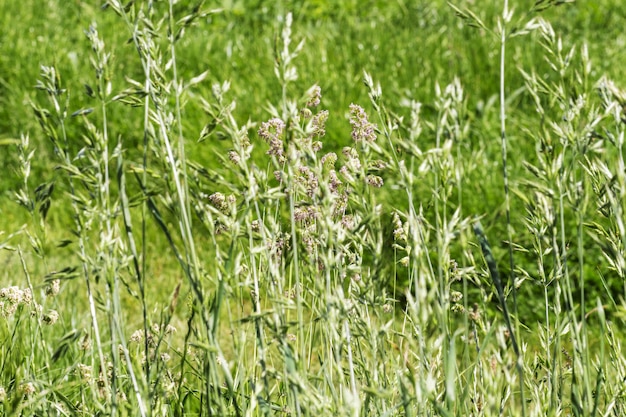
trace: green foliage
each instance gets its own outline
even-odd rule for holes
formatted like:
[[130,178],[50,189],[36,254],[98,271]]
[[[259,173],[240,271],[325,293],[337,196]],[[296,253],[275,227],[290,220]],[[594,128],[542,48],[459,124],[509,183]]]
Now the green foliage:
[[[513,5],[412,1],[311,1],[129,2],[110,1],[102,8],[78,0],[61,5],[27,1],[0,4],[0,128],[1,163],[16,173],[1,177],[0,251],[5,268],[0,282],[0,412],[6,415],[483,415],[604,415],[624,409],[622,386],[626,368],[616,330],[624,323],[626,256],[624,143],[626,94],[618,44],[625,40],[618,23],[625,6],[617,0],[571,6],[561,1],[522,1]],[[613,13],[599,14],[598,3]]]

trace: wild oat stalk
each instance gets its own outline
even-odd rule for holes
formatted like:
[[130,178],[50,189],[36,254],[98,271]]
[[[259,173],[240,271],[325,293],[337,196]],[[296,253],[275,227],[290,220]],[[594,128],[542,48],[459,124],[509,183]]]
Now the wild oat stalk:
[[[98,356],[100,369],[107,369],[97,312],[92,271],[87,250],[88,230],[92,221],[91,215],[86,213],[85,209],[89,209],[91,204],[78,190],[76,183],[81,183],[87,186],[93,185],[93,178],[82,173],[75,167],[71,156],[70,143],[66,128],[69,99],[67,92],[61,85],[61,79],[55,68],[43,66],[41,74],[41,80],[36,84],[39,90],[46,92],[54,110],[53,114],[47,110],[33,104],[33,108],[45,134],[53,144],[55,152],[59,159],[59,168],[67,174],[67,179],[71,197],[71,203],[78,241],[79,255],[81,261],[83,277],[85,281],[92,326],[92,334],[96,342],[94,349]],[[107,377],[103,379],[104,387],[108,392],[110,382]]]
[[[517,360],[516,366],[519,374],[520,394],[520,399],[522,410],[522,416],[526,415],[525,385],[523,359],[520,351],[515,340],[515,335],[520,336],[517,297],[517,283],[513,253],[513,242],[511,218],[511,209],[507,160],[506,114],[505,85],[505,76],[506,46],[508,34],[507,29],[513,15],[513,11],[509,9],[508,0],[504,0],[503,6],[502,21],[498,20],[498,27],[500,35],[500,129],[503,181],[505,200],[509,262],[511,289],[513,296],[514,313],[516,317],[516,327],[514,331],[511,325],[507,310],[505,309],[506,303],[501,286],[498,289],[506,321],[510,331]],[[498,287],[498,282],[496,281],[497,271],[490,269],[494,282]],[[480,245],[483,246],[483,240]],[[496,275],[492,274],[495,271]]]
[[[517,282],[513,251],[513,242],[511,218],[511,207],[509,185],[509,170],[507,164],[507,145],[506,122],[507,113],[506,106],[506,85],[505,81],[506,57],[506,46],[510,37],[527,33],[535,27],[532,20],[526,24],[522,30],[508,32],[513,15],[513,10],[509,9],[508,0],[504,0],[502,15],[498,18],[496,30],[491,31],[475,13],[467,9],[463,10],[451,4],[450,5],[459,17],[469,26],[483,29],[497,38],[500,47],[499,74],[499,92],[500,110],[499,115],[502,170],[505,205],[508,248],[509,266],[511,277],[511,291],[513,295],[514,314],[516,318],[515,330],[511,326],[510,319],[505,309],[505,319],[512,335],[514,330],[519,337],[519,321],[517,301]],[[525,385],[522,352],[516,348],[515,353],[517,357],[517,367],[519,375],[520,393],[520,399],[522,410],[522,416],[526,414],[526,403],[524,395]],[[490,267],[491,277],[495,280],[494,270]],[[500,303],[504,306],[506,300],[500,296]],[[481,233],[475,228],[477,235],[480,239]],[[494,281],[496,288],[500,286]]]

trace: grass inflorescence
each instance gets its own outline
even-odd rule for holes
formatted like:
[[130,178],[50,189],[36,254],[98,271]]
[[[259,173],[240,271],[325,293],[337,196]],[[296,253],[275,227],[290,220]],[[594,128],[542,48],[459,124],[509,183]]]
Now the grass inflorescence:
[[[374,2],[366,9],[358,2],[278,2],[274,5],[223,2],[222,8],[176,2],[107,2],[101,11],[81,2],[56,9],[51,20],[75,7],[91,21],[79,36],[69,20],[66,41],[54,34],[37,42],[58,41],[57,58],[45,63],[24,91],[1,78],[2,101],[24,124],[2,126],[3,161],[15,168],[15,175],[3,181],[9,190],[0,239],[5,272],[0,279],[0,409],[4,415],[291,415],[472,416],[491,415],[621,415],[626,362],[622,354],[626,259],[626,177],[624,151],[626,90],[619,85],[624,75],[593,59],[598,43],[560,34],[559,25],[581,9],[589,26],[600,25],[593,9],[540,0],[496,7],[462,4]],[[429,57],[412,47],[417,32],[403,30],[410,22],[424,32],[421,45],[442,54]],[[21,41],[16,38],[15,56],[26,62]],[[421,70],[409,69],[405,56],[422,63]],[[7,72],[10,82],[26,75]]]

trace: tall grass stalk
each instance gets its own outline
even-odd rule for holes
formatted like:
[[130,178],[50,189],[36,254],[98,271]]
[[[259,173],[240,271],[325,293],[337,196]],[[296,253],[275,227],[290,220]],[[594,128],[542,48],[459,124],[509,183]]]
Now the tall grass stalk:
[[[515,317],[518,317],[517,292],[517,282],[515,270],[515,265],[513,253],[513,236],[511,220],[511,208],[507,160],[507,156],[508,152],[507,147],[506,120],[507,114],[505,96],[505,73],[506,51],[507,38],[510,36],[507,32],[508,27],[513,15],[513,11],[509,9],[508,0],[504,0],[503,5],[502,20],[498,20],[500,38],[500,129],[502,164],[502,169],[506,216],[508,248],[511,290],[513,297],[513,310]],[[524,393],[525,387],[524,369],[522,353],[516,341],[519,337],[520,333],[519,319],[515,319],[516,327],[514,331],[511,326],[506,307],[506,302],[502,293],[500,296],[504,314],[511,334],[513,346],[517,359],[516,365],[519,375],[520,403],[521,401],[522,416],[526,417],[526,402]]]
[[[70,154],[70,144],[66,129],[67,108],[69,100],[67,92],[60,84],[61,80],[54,67],[43,67],[41,74],[42,78],[37,84],[38,89],[47,93],[48,98],[52,105],[55,113],[51,114],[46,110],[34,105],[34,111],[46,135],[53,145],[56,153],[59,157],[60,168],[68,173],[68,185],[71,196],[71,204],[78,243],[78,249],[81,262],[83,277],[85,282],[92,327],[92,334],[96,342],[94,348],[98,355],[100,370],[107,369],[104,357],[103,346],[94,296],[92,277],[86,246],[86,224],[91,220],[82,216],[84,208],[90,205],[81,197],[75,186],[75,175],[79,180],[83,180],[90,185],[94,183],[77,173],[73,165]],[[109,381],[105,377],[104,382],[105,389],[109,391]]]
[[[84,90],[92,105],[74,110],[78,80],[63,80],[55,67],[43,67],[37,88],[45,93],[46,105],[32,105],[42,128],[16,141],[20,190],[14,195],[30,222],[13,236],[23,286],[0,287],[0,412],[9,415],[106,415],[365,416],[609,415],[623,413],[626,370],[618,329],[625,307],[613,290],[626,277],[624,209],[626,200],[623,147],[626,93],[604,77],[594,86],[586,48],[569,48],[538,13],[561,2],[539,1],[518,19],[506,0],[501,11],[481,7],[477,12],[451,6],[467,25],[480,29],[469,36],[488,37],[496,44],[498,83],[491,104],[475,110],[472,81],[452,73],[446,83],[433,79],[431,98],[419,103],[409,91],[402,100],[389,95],[378,69],[363,71],[364,94],[344,109],[326,108],[336,100],[322,89],[327,80],[312,80],[298,13],[273,16],[279,29],[266,61],[276,78],[262,86],[275,86],[260,119],[241,110],[236,92],[254,87],[218,79],[207,69],[189,73],[187,41],[215,23],[247,17],[180,2],[107,2],[110,23],[130,39],[126,45],[105,45],[106,31],[93,24],[86,33],[93,71]],[[511,95],[511,48],[518,35],[543,47],[546,68],[519,68],[526,86]],[[32,186],[33,138],[48,138],[58,166],[39,186]],[[482,182],[500,155],[506,225],[492,222],[487,212],[494,193]],[[48,218],[50,207],[72,212],[73,230],[50,230],[61,220]],[[517,127],[537,152],[509,148]],[[602,275],[604,290],[586,285],[594,274]],[[533,103],[536,112],[515,112],[518,102]],[[113,58],[112,50],[125,57],[123,73]],[[499,130],[500,143],[482,139]],[[484,23],[494,11],[495,29]]]

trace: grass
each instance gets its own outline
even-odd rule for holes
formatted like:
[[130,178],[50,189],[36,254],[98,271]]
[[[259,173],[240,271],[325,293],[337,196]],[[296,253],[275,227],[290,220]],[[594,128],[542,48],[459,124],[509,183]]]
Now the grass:
[[200,2],[199,8],[184,2],[109,2],[105,10],[90,2],[3,3],[0,66],[2,162],[15,173],[2,178],[0,241],[4,274],[0,276],[0,407],[5,415],[496,415],[620,415],[624,407],[622,384],[626,369],[621,351],[624,305],[626,175],[623,158],[625,90],[619,20],[626,8],[618,1],[571,5],[553,1],[489,3],[312,1],[304,2],[222,2],[220,10]]

